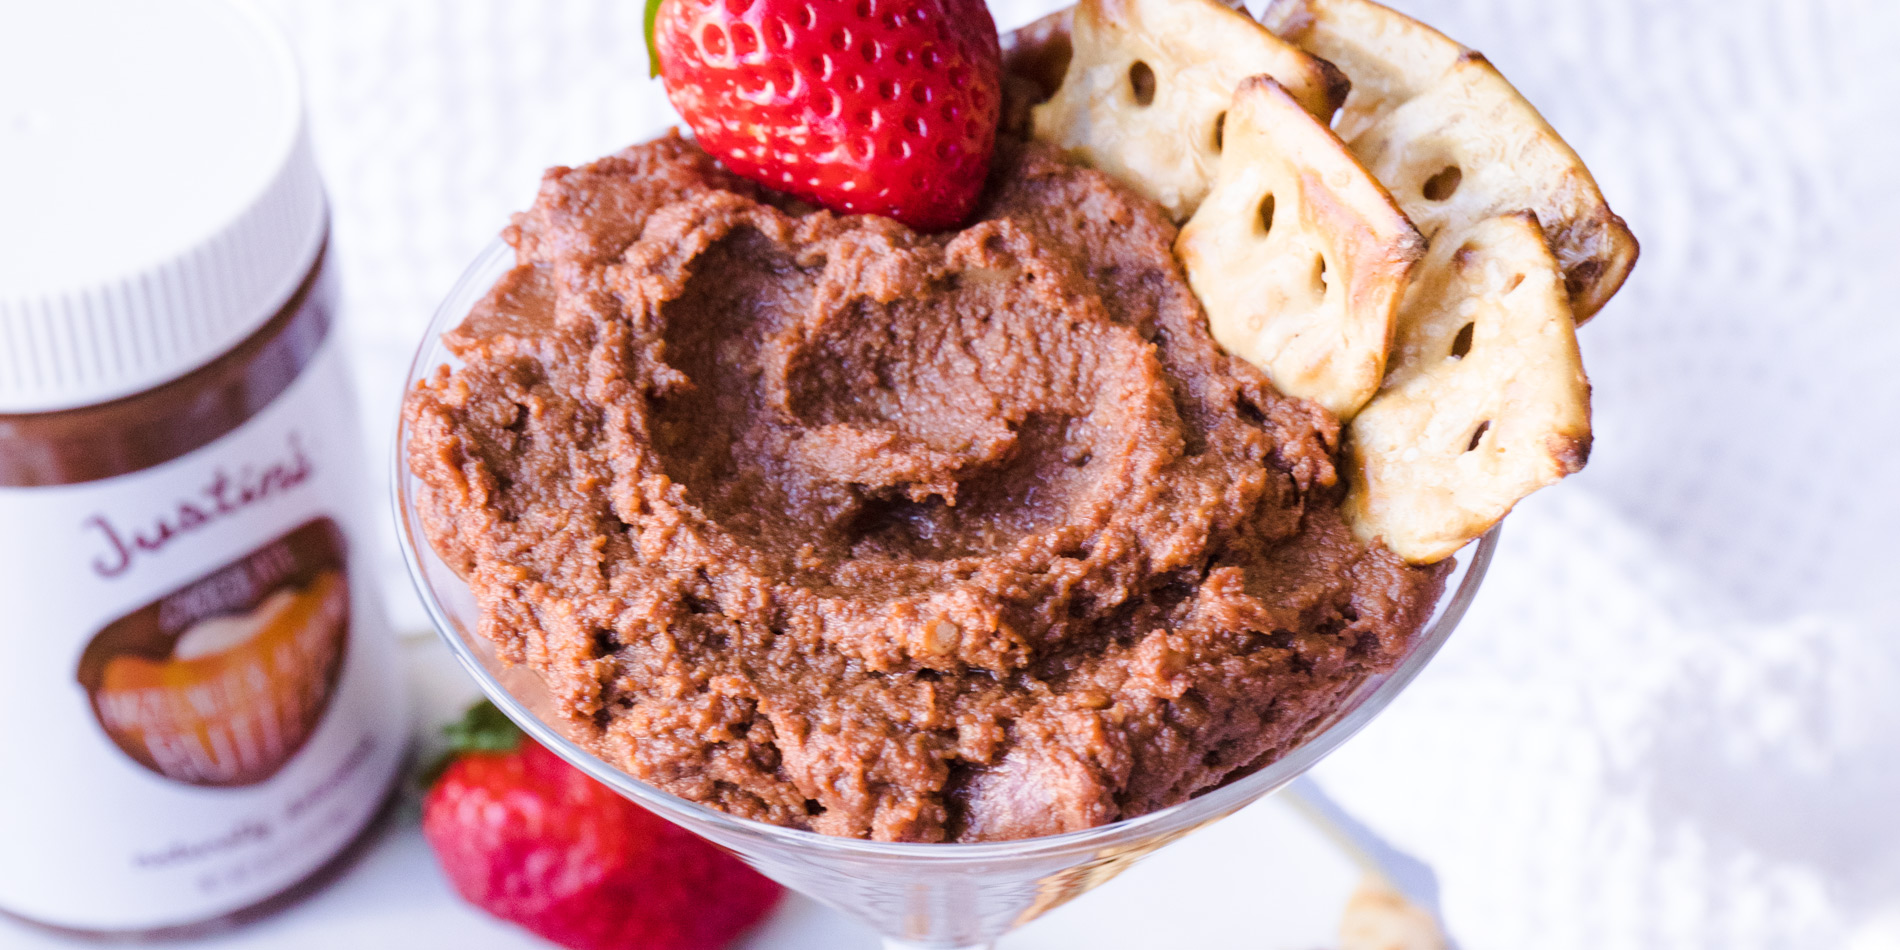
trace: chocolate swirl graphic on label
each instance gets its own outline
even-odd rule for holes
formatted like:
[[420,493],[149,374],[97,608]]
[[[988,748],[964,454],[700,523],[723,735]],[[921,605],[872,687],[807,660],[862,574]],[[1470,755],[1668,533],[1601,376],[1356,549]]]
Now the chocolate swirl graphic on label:
[[314,732],[335,691],[348,641],[349,597],[342,535],[333,521],[317,519],[109,624],[94,637],[80,659],[78,677],[104,730],[131,759],[168,778],[194,785],[228,787],[260,784],[278,772]]

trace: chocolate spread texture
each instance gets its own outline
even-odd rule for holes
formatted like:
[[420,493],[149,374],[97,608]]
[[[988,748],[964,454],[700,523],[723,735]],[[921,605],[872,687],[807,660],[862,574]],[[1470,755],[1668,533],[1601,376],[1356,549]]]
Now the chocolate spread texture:
[[481,636],[549,681],[567,734],[639,780],[742,817],[837,835],[920,842],[1013,839],[1089,828],[1174,804],[1271,761],[1306,737],[1356,685],[1396,664],[1433,609],[1448,567],[1418,568],[1352,538],[1338,514],[1337,419],[1311,404],[1278,395],[1255,368],[1220,351],[1170,249],[1176,230],[1156,205],[1039,145],[1004,142],[976,223],[958,232],[923,236],[886,219],[819,212],[735,178],[688,141],[672,136],[546,178],[537,202],[505,232],[519,261],[446,341],[463,366],[441,369],[407,398],[408,454],[430,543],[469,582],[482,609]]

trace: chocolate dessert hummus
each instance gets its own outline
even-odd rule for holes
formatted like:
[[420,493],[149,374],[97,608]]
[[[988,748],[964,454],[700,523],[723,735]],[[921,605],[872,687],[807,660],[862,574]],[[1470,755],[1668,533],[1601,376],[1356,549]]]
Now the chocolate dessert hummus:
[[547,178],[538,200],[507,232],[519,262],[447,341],[464,366],[442,370],[408,397],[408,463],[421,482],[420,508],[432,545],[471,585],[483,612],[481,635],[549,680],[570,736],[640,780],[736,815],[831,834],[908,842],[1013,839],[1088,828],[1174,804],[1281,755],[1361,681],[1401,657],[1441,593],[1447,566],[1420,568],[1354,540],[1337,511],[1336,419],[1314,405],[1278,395],[1255,368],[1220,351],[1170,249],[1176,230],[1156,205],[1038,145],[1003,144],[977,222],[958,233],[922,236],[886,219],[819,212],[731,176],[690,142],[671,136]]

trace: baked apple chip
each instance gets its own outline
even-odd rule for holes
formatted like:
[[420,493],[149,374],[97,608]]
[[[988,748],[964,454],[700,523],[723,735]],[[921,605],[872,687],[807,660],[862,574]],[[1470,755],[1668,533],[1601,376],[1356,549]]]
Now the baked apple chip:
[[1327,127],[1307,113],[1282,86],[1263,75],[1243,80],[1226,115],[1225,142],[1214,187],[1181,232],[1174,247],[1205,310],[1214,336],[1228,351],[1260,367],[1281,392],[1317,402],[1343,420],[1350,419],[1381,386],[1397,308],[1426,244],[1390,197]]
[[1387,384],[1354,419],[1346,443],[1346,465],[1352,482],[1343,511],[1361,539],[1382,539],[1388,548],[1412,563],[1432,563],[1447,557],[1494,525],[1523,497],[1584,467],[1590,446],[1589,384],[1584,374],[1562,273],[1534,216],[1520,213],[1490,219],[1434,243],[1402,308]]
[[1060,86],[1073,56],[1073,7],[1065,7],[999,37],[1003,59],[1004,73],[1026,79],[1033,84],[1038,95],[1037,102],[1046,101]]
[[1638,256],[1637,242],[1621,218],[1610,211],[1584,163],[1487,60],[1470,53],[1421,95],[1399,106],[1352,142],[1352,149],[1393,194],[1428,239],[1441,231],[1457,232],[1496,214],[1526,210],[1536,215],[1564,273],[1567,296],[1580,323],[1596,313],[1623,283]]
[[1624,221],[1611,211],[1585,164],[1530,104],[1488,61],[1422,24],[1368,0],[1275,0],[1265,16],[1283,35],[1343,69],[1359,95],[1349,98],[1339,126],[1342,139],[1390,191],[1429,240],[1441,231],[1460,232],[1494,215],[1527,210],[1536,215],[1565,275],[1566,290],[1579,324],[1594,315],[1618,290],[1634,266],[1640,248]]
[[1226,111],[1241,80],[1259,73],[1273,77],[1311,114],[1327,121],[1346,96],[1346,83],[1337,68],[1283,40],[1245,14],[1213,0],[1081,0],[1074,8],[1070,30],[1072,54],[1060,88],[1033,112],[1034,135],[1128,184],[1164,207],[1179,222],[1193,213],[1214,179],[1223,144]]
[[1335,132],[1349,142],[1399,105],[1417,96],[1447,71],[1469,50],[1435,29],[1369,0],[1273,0],[1262,14],[1262,22],[1275,33],[1339,67],[1349,78],[1352,88],[1333,125]]

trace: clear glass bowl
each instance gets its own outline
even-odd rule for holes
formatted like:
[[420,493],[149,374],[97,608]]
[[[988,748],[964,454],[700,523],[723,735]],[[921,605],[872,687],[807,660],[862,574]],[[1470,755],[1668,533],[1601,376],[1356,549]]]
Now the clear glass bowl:
[[[979,947],[1104,882],[1151,852],[1281,788],[1343,743],[1389,704],[1434,656],[1455,628],[1479,587],[1498,540],[1495,529],[1467,551],[1431,621],[1408,654],[1389,674],[1366,680],[1294,750],[1269,766],[1176,806],[1095,829],[1027,840],[976,844],[900,844],[838,838],[741,819],[650,787],[579,747],[536,712],[549,700],[545,686],[531,669],[500,664],[491,646],[474,634],[479,611],[464,581],[436,556],[423,535],[415,508],[416,480],[405,463],[406,426],[399,426],[393,486],[398,529],[411,577],[438,630],[492,701],[528,734],[576,766],[632,800],[731,851],[765,874],[876,929],[892,947]],[[513,249],[497,240],[475,260],[437,310],[411,367],[408,390],[441,365],[455,363],[439,341],[513,263]]]

